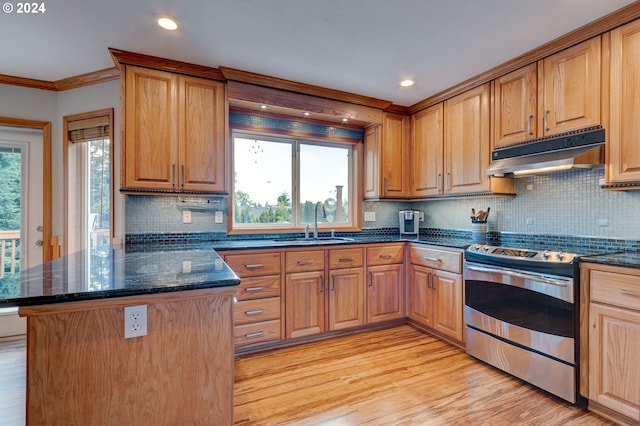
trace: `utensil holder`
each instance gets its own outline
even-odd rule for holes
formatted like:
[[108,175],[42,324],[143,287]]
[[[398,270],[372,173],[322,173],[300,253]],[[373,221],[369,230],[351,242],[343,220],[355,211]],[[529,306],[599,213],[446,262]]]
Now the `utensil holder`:
[[472,222],[472,243],[477,244],[486,244],[486,240],[487,224],[486,222]]

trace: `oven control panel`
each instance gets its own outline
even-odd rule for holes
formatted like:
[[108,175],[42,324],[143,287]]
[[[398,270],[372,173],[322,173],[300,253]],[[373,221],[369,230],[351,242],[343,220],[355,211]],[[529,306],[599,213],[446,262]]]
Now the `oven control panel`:
[[572,253],[568,253],[561,251],[539,250],[535,250],[516,248],[512,248],[477,244],[473,244],[467,248],[468,251],[488,256],[492,256],[505,258],[558,263],[573,263],[576,259],[577,255]]

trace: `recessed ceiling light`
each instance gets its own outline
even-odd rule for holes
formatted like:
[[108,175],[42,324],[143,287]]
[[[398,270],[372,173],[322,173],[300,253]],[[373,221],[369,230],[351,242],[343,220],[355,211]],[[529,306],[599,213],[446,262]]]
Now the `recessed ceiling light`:
[[175,19],[171,17],[165,16],[164,16],[157,19],[157,24],[164,29],[172,31],[177,29],[178,25]]
[[405,87],[409,87],[414,85],[415,84],[414,80],[408,79],[406,79],[400,82],[401,87],[402,86]]
[[303,113],[305,117],[306,115],[307,117],[311,115],[310,112],[305,112]]
[[342,118],[342,122],[346,122],[344,123],[348,122],[348,118]]
[[259,106],[261,107],[259,108],[263,109],[267,109],[267,105],[263,105],[265,104]]

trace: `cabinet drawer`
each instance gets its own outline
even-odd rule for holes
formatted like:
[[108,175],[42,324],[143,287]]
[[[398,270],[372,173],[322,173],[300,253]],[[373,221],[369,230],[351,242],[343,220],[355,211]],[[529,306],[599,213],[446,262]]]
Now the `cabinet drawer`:
[[281,339],[280,326],[281,320],[271,320],[262,322],[243,325],[238,325],[234,327],[234,340],[235,346],[244,346],[269,341]]
[[383,265],[395,263],[402,263],[403,261],[404,244],[392,244],[388,245],[371,247],[367,248],[366,256],[367,260],[367,265]]
[[240,254],[226,255],[225,260],[231,269],[240,277],[272,275],[280,274],[281,268],[281,257],[280,253],[255,253],[253,254]]
[[345,268],[358,267],[363,265],[363,257],[364,257],[362,248],[351,248],[347,249],[333,249],[329,251],[329,269],[338,269]]
[[316,271],[324,269],[324,250],[317,250],[313,251],[286,252],[286,273],[306,271]]
[[238,302],[234,307],[234,324],[244,324],[276,319],[280,319],[280,297],[272,297],[272,298],[249,300]]
[[444,250],[423,247],[411,246],[409,250],[410,256],[410,263],[455,273],[461,273],[462,257],[461,253]]
[[272,275],[274,276],[254,277],[246,278],[242,279],[240,284],[237,288],[236,293],[236,298],[240,301],[254,299],[260,299],[270,297],[279,297],[281,294],[281,280],[280,275]]
[[590,293],[591,301],[600,302],[637,310],[640,310],[640,277],[638,276],[595,270],[591,270],[590,275]]

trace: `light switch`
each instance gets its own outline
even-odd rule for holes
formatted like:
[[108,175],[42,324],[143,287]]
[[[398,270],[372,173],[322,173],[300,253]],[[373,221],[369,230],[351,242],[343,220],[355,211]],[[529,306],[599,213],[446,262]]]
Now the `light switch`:
[[184,210],[183,213],[183,223],[186,224],[187,224],[192,222],[192,216],[191,211],[187,210]]
[[376,220],[376,216],[375,212],[364,212],[364,221],[367,222],[371,222]]

